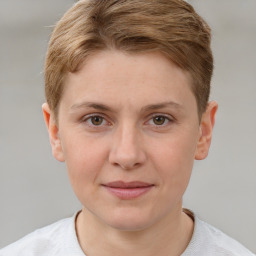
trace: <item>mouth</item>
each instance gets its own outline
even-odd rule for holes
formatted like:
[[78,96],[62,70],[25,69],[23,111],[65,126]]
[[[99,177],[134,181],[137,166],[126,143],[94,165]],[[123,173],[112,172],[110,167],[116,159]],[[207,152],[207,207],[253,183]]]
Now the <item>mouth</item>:
[[119,199],[128,200],[134,199],[139,197],[145,194],[151,190],[154,186],[154,184],[147,183],[139,181],[126,182],[122,181],[113,181],[115,182],[110,182],[102,185],[105,189],[113,195],[119,198]]

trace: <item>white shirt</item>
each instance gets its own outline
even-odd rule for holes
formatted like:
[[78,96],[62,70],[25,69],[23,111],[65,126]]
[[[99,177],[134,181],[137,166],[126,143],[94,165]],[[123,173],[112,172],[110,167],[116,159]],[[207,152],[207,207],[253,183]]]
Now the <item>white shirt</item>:
[[[76,214],[72,217],[61,220],[53,224],[37,230],[14,243],[0,250],[0,256],[86,256],[81,249],[76,235],[75,224]],[[256,256],[244,247],[242,245],[219,230],[202,221],[198,217],[194,216],[194,231],[190,242],[187,248],[181,256]]]

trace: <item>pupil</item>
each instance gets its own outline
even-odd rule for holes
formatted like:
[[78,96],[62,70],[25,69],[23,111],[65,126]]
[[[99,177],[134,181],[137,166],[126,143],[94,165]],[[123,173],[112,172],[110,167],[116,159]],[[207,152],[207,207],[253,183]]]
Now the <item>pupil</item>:
[[92,123],[95,125],[100,125],[102,123],[103,119],[104,118],[96,116],[92,118]]
[[165,117],[159,116],[158,117],[154,117],[154,123],[157,125],[162,125],[165,121]]

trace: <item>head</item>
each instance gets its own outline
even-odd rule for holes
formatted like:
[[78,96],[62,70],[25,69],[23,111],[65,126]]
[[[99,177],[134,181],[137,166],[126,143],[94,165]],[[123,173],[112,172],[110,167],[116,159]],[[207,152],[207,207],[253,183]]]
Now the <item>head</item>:
[[212,61],[209,28],[186,2],[178,0],[81,0],[67,12],[57,25],[51,39],[46,60],[45,79],[47,104],[43,106],[46,123],[49,131],[53,154],[57,160],[66,162],[71,183],[77,196],[85,207],[87,216],[102,223],[118,229],[133,230],[145,229],[165,219],[167,223],[179,215],[182,207],[182,196],[188,184],[193,165],[194,159],[204,159],[207,155],[211,139],[215,113],[217,108],[216,103],[208,103],[212,70]]
[[55,114],[56,120],[58,115],[58,107],[63,93],[65,77],[70,72],[72,73],[77,72],[86,61],[88,57],[96,52],[108,49],[114,49],[133,54],[146,52],[159,51],[179,67],[183,70],[189,73],[191,81],[191,89],[196,99],[197,103],[199,119],[206,108],[209,98],[211,77],[213,70],[213,59],[210,44],[210,29],[203,19],[194,11],[193,7],[184,1],[180,0],[154,0],[150,1],[146,0],[80,0],[64,15],[55,28],[51,37],[48,50],[45,67],[45,89],[47,101],[51,109]]

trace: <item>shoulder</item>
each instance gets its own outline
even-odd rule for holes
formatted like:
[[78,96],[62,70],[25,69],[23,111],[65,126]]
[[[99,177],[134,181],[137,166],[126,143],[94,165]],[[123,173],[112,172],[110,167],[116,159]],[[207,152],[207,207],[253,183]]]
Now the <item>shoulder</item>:
[[237,241],[234,239],[230,237],[218,229],[198,219],[199,225],[201,231],[205,236],[205,243],[209,245],[209,248],[211,248],[211,250],[215,251],[216,255],[238,256],[242,256],[240,255],[247,256],[253,256],[254,254],[247,249]]
[[[69,218],[63,219],[55,223],[37,230],[31,233],[14,243],[0,250],[0,256],[26,256],[45,255],[49,256],[62,255],[62,256],[67,255],[68,251],[72,251],[73,252],[77,251],[80,253],[80,248],[76,236],[74,220],[75,216]],[[71,255],[77,255],[73,254]],[[78,255],[82,254],[77,254]]]
[[199,219],[198,217],[194,216],[195,223],[194,232],[190,243],[182,256],[195,255],[213,256],[217,255],[222,256],[256,256],[247,249],[237,241],[227,235],[218,229],[214,227]]

